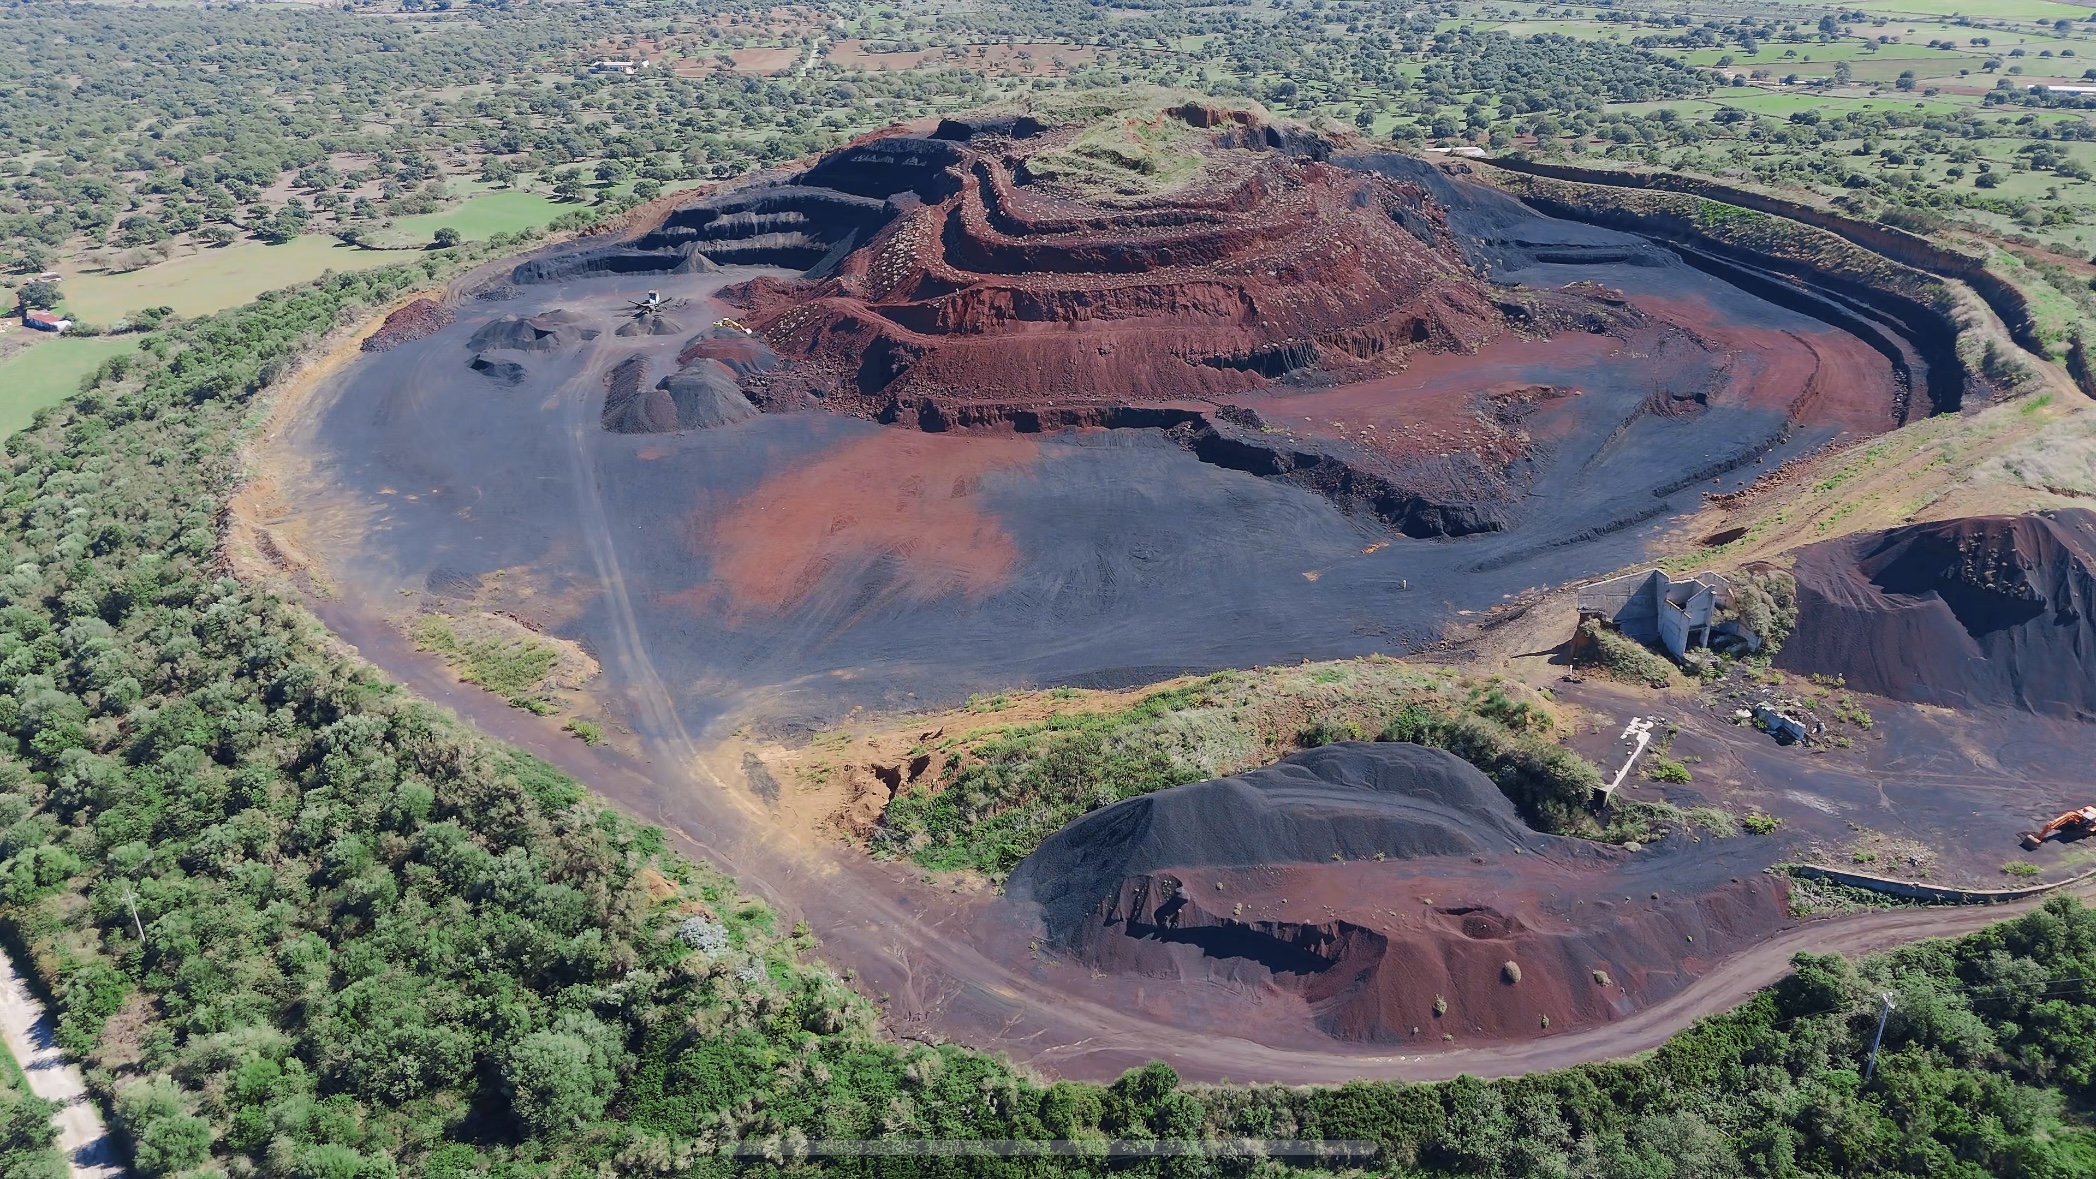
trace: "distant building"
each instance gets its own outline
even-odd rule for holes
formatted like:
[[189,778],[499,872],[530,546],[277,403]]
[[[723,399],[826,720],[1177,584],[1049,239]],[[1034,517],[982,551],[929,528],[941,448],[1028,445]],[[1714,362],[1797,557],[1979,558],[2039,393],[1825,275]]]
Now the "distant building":
[[29,308],[24,315],[24,322],[28,327],[38,330],[55,333],[63,333],[72,326],[72,321],[50,311]]
[[1586,585],[1578,591],[1577,606],[1581,622],[1598,618],[1639,643],[1662,648],[1679,662],[1689,648],[1709,645],[1717,611],[1731,602],[1733,590],[1730,580],[1707,570],[1689,580],[1675,581],[1658,569]]
[[631,60],[614,60],[607,59],[591,62],[590,70],[596,73],[619,73],[630,75],[649,67],[650,63],[647,59]]

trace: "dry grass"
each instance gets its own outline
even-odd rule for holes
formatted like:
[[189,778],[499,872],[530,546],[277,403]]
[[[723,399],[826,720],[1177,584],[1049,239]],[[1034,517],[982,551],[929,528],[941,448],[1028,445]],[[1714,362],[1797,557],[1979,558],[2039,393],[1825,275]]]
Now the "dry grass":
[[542,636],[509,617],[484,611],[458,615],[427,613],[415,617],[408,631],[419,649],[435,653],[451,666],[462,681],[475,684],[506,698],[513,705],[547,716],[565,710],[567,693],[577,692],[600,671],[597,663],[574,642]]

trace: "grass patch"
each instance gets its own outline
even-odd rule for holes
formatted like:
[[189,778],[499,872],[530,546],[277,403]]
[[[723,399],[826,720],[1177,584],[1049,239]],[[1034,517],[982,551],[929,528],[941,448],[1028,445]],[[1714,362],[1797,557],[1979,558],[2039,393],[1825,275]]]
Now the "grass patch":
[[26,1077],[18,1061],[4,1044],[0,1044],[0,1090],[7,1090],[17,1094],[26,1096],[31,1094]]
[[2041,874],[2042,870],[2040,866],[2033,862],[2020,860],[2004,863],[2000,869],[2003,873],[2012,877],[2024,879],[2034,878]]
[[106,325],[144,307],[167,306],[183,317],[194,317],[245,304],[263,292],[315,279],[328,270],[340,272],[373,269],[402,262],[404,254],[358,249],[326,236],[306,235],[280,245],[249,242],[182,255],[150,267],[121,274],[90,274],[69,278],[62,284],[65,310],[82,321]]
[[1713,838],[1728,838],[1739,834],[1741,822],[1729,813],[1712,807],[1683,808],[1661,801],[1615,801],[1610,807],[1608,825],[1601,836],[1605,841],[1631,845],[1643,845],[1663,839],[1677,830],[1708,835]]
[[38,411],[56,405],[79,390],[81,380],[97,369],[106,359],[134,349],[135,339],[120,337],[75,338],[64,337],[31,345],[0,363],[0,438],[30,426]]
[[1789,913],[1794,917],[1831,916],[1874,909],[1920,907],[1930,902],[1898,896],[1818,878],[1798,874],[1792,865],[1781,869],[1790,873]]
[[1625,682],[1661,687],[1672,681],[1674,667],[1668,660],[1596,619],[1590,619],[1580,625],[1577,663],[1582,667],[1600,671],[1610,678]]
[[552,702],[544,697],[546,682],[560,661],[560,652],[552,644],[477,626],[474,621],[427,613],[418,618],[410,633],[419,649],[439,654],[465,682],[476,684],[508,699],[512,705],[543,714],[553,710]]
[[1647,766],[1647,774],[1652,780],[1663,783],[1684,784],[1692,782],[1692,772],[1681,762],[1656,754],[1649,759]]
[[1041,153],[1028,160],[1028,171],[1034,179],[1081,197],[1146,196],[1167,192],[1194,179],[1202,172],[1205,135],[1170,113],[1118,114],[1086,128],[1064,148]]
[[454,228],[466,240],[484,240],[498,233],[515,234],[529,228],[541,228],[572,207],[538,193],[516,190],[490,191],[470,198],[457,208],[449,211],[396,218],[387,233],[424,242],[431,240],[437,228]]

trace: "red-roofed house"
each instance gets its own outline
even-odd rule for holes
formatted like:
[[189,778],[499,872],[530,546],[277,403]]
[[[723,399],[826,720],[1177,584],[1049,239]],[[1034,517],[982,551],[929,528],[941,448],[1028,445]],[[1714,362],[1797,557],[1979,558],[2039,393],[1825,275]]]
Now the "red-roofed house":
[[62,333],[72,326],[72,321],[50,311],[38,309],[28,309],[24,315],[24,323],[34,329],[56,333]]

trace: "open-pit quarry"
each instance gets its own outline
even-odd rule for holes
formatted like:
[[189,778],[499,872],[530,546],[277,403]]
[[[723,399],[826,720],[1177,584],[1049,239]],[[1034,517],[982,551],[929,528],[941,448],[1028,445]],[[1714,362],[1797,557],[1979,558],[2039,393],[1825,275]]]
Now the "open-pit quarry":
[[[1720,248],[1700,249],[1536,212],[1472,168],[1327,139],[1247,111],[1191,102],[1073,122],[1016,115],[891,129],[799,166],[698,192],[651,225],[542,250],[400,311],[364,352],[282,404],[241,507],[262,556],[368,659],[669,829],[802,921],[905,1035],[998,1047],[1051,1073],[1094,1076],[1160,1057],[1196,1076],[1290,1081],[1510,1071],[1647,1047],[1695,1013],[1736,999],[1803,946],[1862,946],[1979,919],[1922,910],[1801,924],[1772,865],[1925,815],[1913,839],[1976,872],[2029,811],[2077,795],[2084,768],[2021,791],[1988,775],[2032,756],[1982,748],[1923,709],[1994,707],[2046,742],[2085,749],[2086,657],[2032,630],[2085,605],[2087,527],[2028,523],[1897,539],[1839,539],[1797,560],[1801,619],[1778,664],[1905,700],[1856,748],[1792,757],[1690,687],[1657,704],[1602,685],[1564,685],[1568,740],[1599,762],[1633,710],[1670,709],[1709,771],[1676,797],[1718,805],[1737,794],[1786,824],[1773,836],[1702,839],[1683,827],[1642,849],[1535,832],[1487,777],[1449,753],[1399,743],[1353,742],[1093,810],[1043,843],[1002,883],[929,873],[811,821],[765,753],[914,721],[1008,689],[1113,692],[1194,672],[1420,652],[1507,600],[1654,560],[1673,520],[1796,459],[1983,398],[1927,307]],[[486,615],[580,648],[603,667],[571,710],[603,744],[458,681],[414,640],[419,618]],[[1967,695],[1902,687],[1965,672],[1901,655],[1911,638],[1956,628],[1998,672]],[[1927,758],[1936,803],[1876,812]],[[2042,552],[2065,580],[2006,575],[2003,553]],[[911,752],[867,753],[901,790]],[[1975,793],[1946,801],[1940,783],[1963,774]]]

